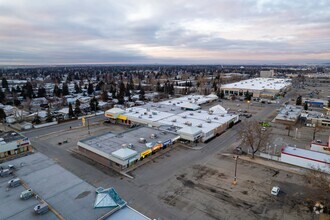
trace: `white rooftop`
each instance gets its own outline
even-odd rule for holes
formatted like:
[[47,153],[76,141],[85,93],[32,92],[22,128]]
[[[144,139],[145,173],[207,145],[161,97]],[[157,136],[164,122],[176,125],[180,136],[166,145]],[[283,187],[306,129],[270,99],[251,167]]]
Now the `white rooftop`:
[[285,147],[283,147],[282,152],[283,153],[294,155],[299,157],[303,157],[307,159],[314,160],[322,162],[325,162],[330,165],[330,155],[328,154],[315,151],[308,150],[304,149],[287,146]]
[[247,90],[266,90],[264,89],[273,90],[279,90],[291,85],[291,81],[288,79],[265,78],[255,78],[253,79],[243,80],[238,82],[227,84],[221,86],[222,89],[231,89],[231,88]]
[[126,116],[130,119],[131,118],[138,118],[151,121],[158,121],[164,118],[165,118],[175,115],[171,113],[154,110],[149,109],[149,112],[148,109],[141,107],[133,107],[131,108],[126,109],[125,113],[122,114]]
[[127,148],[122,148],[120,149],[115,151],[111,153],[111,155],[119,159],[124,160],[125,160],[134,156],[137,155],[137,151]]

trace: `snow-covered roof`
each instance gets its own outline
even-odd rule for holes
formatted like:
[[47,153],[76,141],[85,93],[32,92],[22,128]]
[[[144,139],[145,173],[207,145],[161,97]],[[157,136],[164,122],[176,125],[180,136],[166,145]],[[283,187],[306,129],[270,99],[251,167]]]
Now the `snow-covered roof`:
[[266,78],[255,78],[253,79],[243,80],[238,82],[227,84],[225,84],[220,87],[223,89],[233,89],[254,90],[263,90],[267,89],[272,90],[279,90],[291,85],[291,80],[287,79]]
[[325,163],[329,165],[330,167],[330,155],[328,154],[315,151],[298,148],[289,146],[286,146],[282,148],[282,153],[298,157],[303,158],[314,161]]
[[208,110],[211,111],[214,113],[212,114],[223,114],[227,113],[227,110],[223,107],[220,105],[216,105],[212,107]]

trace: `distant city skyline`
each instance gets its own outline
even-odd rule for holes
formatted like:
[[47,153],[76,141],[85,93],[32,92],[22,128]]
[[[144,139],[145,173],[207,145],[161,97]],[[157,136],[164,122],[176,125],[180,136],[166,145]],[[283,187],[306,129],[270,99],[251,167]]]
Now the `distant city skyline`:
[[330,63],[330,1],[286,0],[203,0],[187,0],[169,1],[151,0],[93,1],[71,0],[67,1],[61,0],[54,1],[0,0],[0,65],[37,65],[60,64],[243,64],[291,64]]

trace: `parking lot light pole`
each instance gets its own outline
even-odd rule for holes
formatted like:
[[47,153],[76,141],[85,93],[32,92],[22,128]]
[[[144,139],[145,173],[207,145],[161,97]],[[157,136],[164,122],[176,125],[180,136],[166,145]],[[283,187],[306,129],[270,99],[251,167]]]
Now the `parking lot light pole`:
[[235,168],[234,179],[232,184],[235,185],[237,184],[237,161],[239,157],[240,156],[236,156],[232,157],[235,159]]

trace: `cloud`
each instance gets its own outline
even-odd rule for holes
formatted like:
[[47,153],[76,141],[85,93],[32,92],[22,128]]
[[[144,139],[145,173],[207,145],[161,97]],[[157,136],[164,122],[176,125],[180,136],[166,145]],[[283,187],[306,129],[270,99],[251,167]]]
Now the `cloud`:
[[182,0],[166,2],[158,0],[153,1],[143,0],[102,1],[72,0],[68,1],[60,0],[54,1],[0,0],[0,63],[34,64],[61,63],[120,63],[191,62],[195,63],[208,61],[212,62],[249,61],[295,61],[313,60],[321,62],[330,58],[330,2],[321,0],[314,2],[306,0],[287,1],[283,0],[203,0]]

